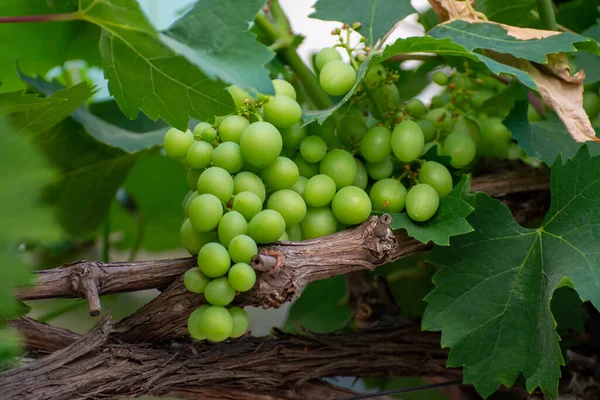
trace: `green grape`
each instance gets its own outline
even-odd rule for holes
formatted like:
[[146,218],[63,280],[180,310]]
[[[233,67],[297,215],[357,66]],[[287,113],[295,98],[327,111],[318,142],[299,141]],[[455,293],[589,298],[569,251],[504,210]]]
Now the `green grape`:
[[441,71],[434,72],[432,80],[437,84],[441,86],[446,86],[448,83],[448,77],[445,73]]
[[480,120],[481,128],[481,135],[486,141],[491,142],[506,142],[510,141],[512,137],[511,133],[504,124],[503,125],[500,118],[489,118],[485,120]]
[[384,66],[380,64],[376,64],[375,66],[370,67],[365,76],[363,80],[367,87],[372,89],[378,86],[386,80],[387,74]]
[[279,237],[278,241],[289,241],[289,236],[288,238],[287,232],[284,231],[284,232],[280,238]]
[[338,223],[334,215],[332,210],[328,207],[313,208],[309,207],[304,219],[300,224],[302,234],[302,238],[306,240],[309,239],[325,236],[335,233],[337,231]]
[[323,139],[318,136],[307,136],[301,143],[300,146],[300,153],[303,158],[309,163],[317,163],[323,159],[327,152],[327,145]]
[[405,120],[396,126],[392,134],[391,144],[394,155],[401,161],[406,163],[411,162],[418,158],[424,149],[424,136],[420,127],[416,122],[409,120]]
[[385,160],[379,163],[366,163],[365,166],[368,176],[375,180],[380,180],[388,178],[392,175],[393,171],[393,163],[391,157],[387,157]]
[[188,217],[194,229],[200,232],[208,232],[215,228],[218,224],[223,214],[223,207],[221,201],[215,196],[211,194],[201,194],[190,203],[188,210]]
[[190,190],[194,190],[197,189],[197,183],[199,178],[203,171],[204,170],[199,170],[192,168],[188,168],[187,172],[186,173],[186,182]]
[[340,60],[334,60],[327,63],[321,70],[319,77],[319,81],[322,89],[328,94],[334,96],[340,96],[344,95],[350,91],[354,85],[356,80],[356,72],[352,66]]
[[206,339],[206,336],[202,332],[202,326],[200,321],[200,317],[207,308],[211,306],[208,305],[204,305],[198,308],[197,308],[189,315],[187,324],[188,326],[188,330],[193,339],[202,340]]
[[248,224],[246,220],[242,214],[236,211],[231,211],[224,214],[219,223],[218,228],[218,237],[221,244],[227,248],[231,240],[238,235],[242,235],[247,233],[247,228]]
[[240,145],[243,157],[252,165],[259,168],[263,168],[272,163],[279,155],[282,149],[282,138],[276,127],[267,122],[254,122],[247,127],[242,134],[240,141]]
[[326,174],[319,174],[312,177],[307,181],[303,196],[304,199],[309,206],[316,207],[320,207],[329,204],[335,195],[336,191],[336,185],[334,180]]
[[600,96],[593,92],[587,91],[583,93],[583,107],[586,113],[589,117],[593,117],[597,115],[600,111]]
[[231,267],[228,273],[228,279],[230,284],[236,291],[243,292],[250,290],[254,285],[256,281],[256,274],[254,270],[249,264],[245,263],[237,263]]
[[187,217],[188,213],[189,205],[193,200],[199,196],[199,193],[195,190],[190,190],[186,195],[182,203],[182,208],[185,216]]
[[476,108],[483,106],[484,102],[488,100],[495,96],[496,96],[496,92],[493,91],[488,89],[479,89],[475,91],[474,91],[470,99],[471,105]]
[[300,176],[304,177],[309,178],[319,173],[319,164],[313,164],[309,163],[303,158],[299,155],[292,159],[297,166],[299,171]]
[[233,333],[233,319],[227,308],[216,306],[209,306],[203,311],[199,317],[199,324],[201,328],[201,333],[209,340],[215,342],[220,342],[225,340]]
[[443,145],[443,154],[451,157],[451,165],[455,168],[461,168],[466,166],[472,162],[476,154],[476,146],[471,137],[466,134],[454,132],[447,136]]
[[221,142],[234,142],[239,144],[241,136],[244,130],[250,125],[249,121],[245,118],[241,116],[237,115],[234,115],[226,117],[219,126],[219,135]]
[[338,190],[346,186],[352,185],[355,179],[357,170],[356,164],[352,155],[347,151],[339,149],[334,149],[329,151],[319,165],[319,172],[332,178],[335,183]]
[[276,190],[291,188],[296,182],[299,176],[299,170],[297,165],[293,161],[288,158],[280,156],[270,165],[263,169],[262,176],[264,183],[266,183],[269,188]]
[[218,167],[211,167],[202,172],[197,182],[197,189],[199,194],[203,194],[207,193],[215,195],[220,200],[225,203],[228,203],[234,191],[234,182],[229,172],[222,168]]
[[192,144],[194,142],[194,138],[192,134],[189,130],[185,132],[175,128],[170,128],[166,133],[163,140],[163,146],[166,153],[169,157],[173,158],[178,159],[182,158],[186,156],[189,148]]
[[240,147],[237,143],[231,142],[224,142],[217,146],[212,153],[212,162],[213,166],[221,168],[231,174],[236,173],[242,169],[244,162]]
[[248,315],[244,309],[237,307],[232,307],[228,309],[228,310],[232,318],[233,323],[232,330],[230,337],[235,338],[241,337],[248,329],[249,323],[249,319]]
[[368,175],[366,169],[364,165],[359,159],[355,158],[355,162],[357,166],[357,171],[353,185],[354,186],[358,187],[364,190],[366,189],[368,182]]
[[232,205],[232,209],[238,212],[248,221],[249,221],[257,214],[262,210],[263,203],[257,195],[252,192],[246,191],[235,195]]
[[280,132],[282,137],[283,145],[283,149],[288,150],[296,151],[304,139],[307,135],[306,128],[302,127],[302,123],[298,122],[291,127],[281,129]]
[[384,179],[376,182],[372,187],[370,191],[370,199],[372,203],[373,209],[384,212],[391,213],[398,213],[404,209],[407,192],[406,188],[398,181],[394,179]]
[[271,195],[267,203],[267,208],[277,211],[282,216],[285,221],[286,226],[290,226],[300,224],[306,213],[306,204],[302,196],[290,189],[284,189],[275,192]]
[[477,80],[476,82],[481,84],[481,86],[487,89],[504,89],[505,87],[504,83],[503,83],[492,77],[488,75],[478,74],[477,76]]
[[418,222],[424,222],[431,218],[436,212],[439,206],[439,196],[434,188],[426,184],[417,184],[411,188],[406,196],[406,212],[411,219]]
[[299,122],[302,115],[302,111],[299,104],[294,100],[289,97],[276,95],[270,97],[268,101],[263,106],[263,114],[265,121],[270,123],[279,128],[288,128]]
[[332,119],[327,119],[321,124],[317,123],[319,122],[314,122],[308,125],[308,130],[310,135],[315,135],[321,137],[326,143],[329,148],[336,148],[342,146],[342,142],[337,136],[335,132],[335,125]]
[[425,142],[428,142],[436,138],[436,133],[433,125],[431,121],[424,119],[426,120],[419,120],[415,122],[420,126],[420,127],[423,133],[424,138]]
[[374,163],[379,163],[391,155],[391,140],[392,134],[386,127],[376,126],[371,128],[362,139],[360,148],[361,154],[367,162]]
[[364,117],[360,113],[354,112],[347,112],[349,113],[342,114],[338,121],[337,130],[337,137],[344,143],[349,146],[359,145],[368,130]]
[[[208,128],[212,128],[211,124],[210,124],[206,122],[198,122],[200,123],[196,124],[192,131],[193,136],[196,141],[200,141],[203,139],[202,136],[203,131]],[[206,141],[209,142],[211,141]]]
[[273,83],[275,95],[280,96],[285,96],[290,98],[295,101],[297,98],[296,92],[292,84],[284,80],[280,79],[275,79],[271,81]]
[[221,277],[210,281],[207,285],[204,291],[204,297],[208,303],[214,306],[225,306],[231,303],[235,296],[235,289],[231,285],[227,277]]
[[285,230],[285,220],[277,211],[268,209],[260,212],[252,218],[248,226],[248,235],[256,241],[256,243],[261,244],[271,243],[277,241],[281,236]]
[[418,176],[419,182],[427,184],[434,188],[438,194],[440,199],[446,196],[452,189],[452,177],[446,166],[434,161],[426,161],[420,168]]
[[446,92],[443,92],[439,95],[433,96],[431,100],[431,107],[435,109],[436,108],[443,108],[449,104],[452,99],[451,95],[449,92],[445,91]]
[[303,176],[299,176],[298,179],[291,189],[293,190],[301,196],[304,196],[305,190],[308,180],[309,179]]
[[401,102],[400,94],[398,89],[394,83],[388,83],[372,91],[371,96],[374,103],[371,103],[369,109],[375,118],[382,120],[386,118],[386,112],[398,108]]
[[302,230],[300,226],[301,225],[293,225],[295,226],[290,226],[286,228],[286,232],[288,235],[288,239],[291,241],[301,241],[302,239]]
[[541,121],[545,118],[536,110],[537,109],[530,104],[528,106],[528,111],[527,115],[530,122],[536,122]]
[[242,89],[234,85],[232,85],[227,88],[227,89],[233,100],[237,110],[245,106],[245,101],[251,99],[251,97],[248,91]]
[[411,117],[415,118],[419,118],[423,116],[427,112],[427,108],[426,107],[422,101],[418,99],[412,99],[405,105],[405,109]]
[[188,270],[184,275],[184,285],[188,291],[199,294],[204,292],[206,287],[210,280],[202,274],[197,267],[193,267]]
[[478,124],[473,120],[467,117],[459,116],[456,120],[453,129],[452,127],[452,132],[465,133],[472,138],[477,147],[479,145],[481,138],[480,130]]
[[213,150],[213,146],[207,142],[201,141],[195,141],[189,148],[187,153],[186,160],[189,166],[195,169],[201,170],[207,167],[210,163],[212,158]]
[[217,131],[211,126],[212,127],[205,128],[202,132],[202,140],[207,142],[210,143],[214,141],[217,137]]
[[320,51],[317,55],[315,60],[316,68],[319,70],[323,69],[324,66],[331,61],[336,60],[342,60],[341,54],[333,47],[327,47],[320,50]]
[[238,235],[230,241],[228,250],[231,260],[236,263],[250,263],[254,255],[258,254],[257,244],[252,238],[246,235]]
[[338,191],[332,201],[331,207],[336,218],[344,224],[353,225],[359,224],[365,221],[371,213],[372,209],[372,205],[369,197],[365,191],[355,186],[347,186]]
[[428,112],[425,118],[431,122],[435,130],[448,131],[452,128],[452,118],[450,113],[444,108],[434,108]]
[[194,255],[198,254],[199,250],[207,243],[211,242],[216,241],[216,235],[212,232],[199,232],[193,228],[192,224],[188,218],[186,218],[180,229],[180,240],[182,244],[190,254]]
[[231,260],[227,250],[222,244],[212,242],[204,245],[200,250],[197,258],[198,266],[201,272],[208,277],[215,278],[226,274],[230,267]]
[[261,203],[265,201],[266,197],[266,189],[264,184],[261,179],[256,174],[247,171],[243,171],[235,175],[233,179],[234,185],[234,194],[238,194],[242,192],[247,191],[252,192],[258,196],[261,201]]

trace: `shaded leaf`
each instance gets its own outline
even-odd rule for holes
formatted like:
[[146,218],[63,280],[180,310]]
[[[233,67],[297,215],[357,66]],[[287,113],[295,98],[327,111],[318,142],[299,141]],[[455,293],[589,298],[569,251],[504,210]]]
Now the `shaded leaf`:
[[600,0],[573,0],[571,1],[557,3],[558,9],[556,13],[556,18],[558,23],[568,28],[577,32],[580,32],[593,25],[597,24],[597,20],[600,16],[600,11],[597,9],[600,4]]
[[535,28],[541,28],[541,24],[538,18],[533,15],[531,11],[537,11],[536,0],[505,0],[501,1],[487,0],[478,0],[474,5],[476,10],[484,13],[489,20],[502,23],[513,26]]
[[588,316],[585,311],[582,303],[576,291],[566,286],[557,289],[552,296],[551,305],[551,310],[557,324],[557,332],[560,336],[564,336],[568,334],[569,330],[573,330],[582,333],[585,331],[585,322]]
[[[590,84],[600,81],[600,56],[586,52],[577,52],[574,57],[574,62],[578,69],[583,69],[585,72],[585,77],[584,84]],[[589,37],[597,41],[600,41],[600,25],[596,25],[581,33],[583,35]]]

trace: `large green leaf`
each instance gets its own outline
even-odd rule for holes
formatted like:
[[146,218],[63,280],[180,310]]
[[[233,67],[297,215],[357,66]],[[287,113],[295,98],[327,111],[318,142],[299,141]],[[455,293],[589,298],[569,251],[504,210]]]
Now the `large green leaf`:
[[581,32],[593,25],[597,24],[597,20],[600,16],[600,11],[597,6],[600,6],[600,0],[570,0],[572,1],[560,2],[556,2],[558,6],[556,17],[558,23],[576,32]]
[[[583,69],[586,75],[585,78],[584,83],[589,84],[600,81],[600,56],[586,52],[577,52],[574,58],[574,62],[578,69]],[[581,33],[583,35],[589,37],[597,41],[600,41],[600,25],[595,25]]]
[[391,214],[392,220],[390,227],[395,230],[402,229],[406,229],[408,235],[422,242],[426,243],[430,241],[438,245],[448,246],[450,242],[451,237],[468,233],[474,231],[465,218],[473,211],[473,207],[463,199],[464,192],[470,192],[470,176],[464,175],[459,184],[457,184],[449,194],[441,200],[439,208],[435,215],[428,221],[421,223],[411,220],[405,212]]
[[514,221],[508,208],[485,194],[477,194],[477,209],[467,219],[475,229],[473,233],[453,238],[450,247],[435,247],[429,261],[443,267],[434,277],[435,288],[426,298],[428,304],[423,321],[423,329],[442,331],[442,347],[452,347],[447,361],[450,367],[463,367],[464,381],[473,384],[484,397],[489,396],[502,384],[510,387],[521,373],[525,376],[527,389],[531,391],[536,387],[553,396],[557,396],[560,367],[563,363],[555,322],[550,307],[551,298],[558,287],[566,285],[575,288],[582,300],[590,300],[597,309],[600,304],[600,254],[597,249],[600,238],[600,157],[591,158],[585,145],[575,157],[564,165],[561,160],[557,160],[552,169],[552,186],[551,207],[539,229],[525,229]]
[[255,35],[248,31],[250,23],[265,4],[265,0],[205,0],[196,3],[194,7],[170,27],[165,33],[167,37],[163,39],[167,45],[173,44],[172,49],[184,56],[211,78],[218,78],[242,88],[255,89],[262,93],[273,93],[273,87],[265,64],[273,58],[274,54],[268,47],[258,42]]
[[477,49],[486,49],[505,54],[510,54],[516,57],[542,64],[547,63],[547,54],[565,52],[575,52],[579,49],[588,50],[598,54],[598,45],[590,39],[583,36],[571,33],[561,33],[541,39],[522,40],[508,34],[506,30],[500,26],[489,23],[472,23],[462,20],[456,20],[446,24],[438,25],[427,33],[431,36],[441,38],[449,38],[454,42],[463,46],[470,51]]
[[396,25],[398,22],[416,11],[411,5],[409,1],[383,0],[370,0],[358,2],[349,5],[347,1],[343,0],[318,0],[314,7],[316,10],[310,17],[324,20],[339,21],[346,23],[351,26],[356,22],[360,22],[363,26],[359,29],[359,33],[367,38],[370,46],[372,46]]
[[541,28],[541,24],[538,18],[533,15],[531,11],[537,11],[535,0],[505,0],[501,1],[493,0],[478,0],[475,4],[475,9],[485,14],[489,20],[514,26],[534,28]]
[[233,101],[225,89],[227,85],[219,80],[212,80],[183,56],[178,54],[165,44],[146,19],[135,0],[80,0],[80,14],[82,18],[101,27],[100,50],[105,75],[109,81],[109,89],[125,115],[131,119],[136,118],[140,109],[153,120],[160,118],[179,129],[186,129],[190,117],[206,121],[217,115],[225,115],[233,110]]

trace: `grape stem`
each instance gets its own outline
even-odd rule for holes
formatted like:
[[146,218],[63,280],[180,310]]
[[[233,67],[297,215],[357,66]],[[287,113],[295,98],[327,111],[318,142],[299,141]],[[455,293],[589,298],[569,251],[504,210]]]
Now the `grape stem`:
[[539,14],[540,19],[544,28],[548,30],[554,30],[552,31],[558,30],[558,28],[552,2],[551,0],[536,0],[537,7]]
[[34,15],[18,16],[6,16],[0,17],[0,23],[19,23],[40,22],[61,21],[65,21],[76,20],[80,18],[79,12],[70,12],[72,13],[49,14]]

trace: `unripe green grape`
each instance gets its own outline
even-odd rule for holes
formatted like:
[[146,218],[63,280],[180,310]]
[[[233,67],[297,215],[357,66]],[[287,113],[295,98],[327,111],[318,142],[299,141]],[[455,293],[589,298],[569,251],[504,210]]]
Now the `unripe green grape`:
[[471,96],[470,101],[472,106],[476,108],[483,106],[484,102],[488,100],[495,96],[497,94],[493,91],[488,89],[481,89],[474,91],[474,92]]
[[320,207],[329,204],[335,195],[336,191],[336,185],[333,179],[327,175],[323,174],[319,174],[312,177],[307,181],[303,197],[307,205],[314,207]]
[[215,196],[211,194],[201,194],[190,203],[188,210],[188,217],[194,229],[200,232],[208,232],[215,228],[218,224],[223,214],[223,207],[221,201]]
[[301,143],[307,135],[306,128],[302,127],[302,123],[298,122],[291,127],[279,129],[281,134],[283,143],[283,150],[291,150],[295,152],[297,150]]
[[391,145],[395,156],[401,161],[406,163],[411,162],[418,158],[424,149],[424,135],[419,125],[415,121],[407,120],[398,124],[395,128],[392,134]]
[[264,183],[266,183],[269,188],[276,190],[291,188],[296,182],[299,176],[299,170],[296,164],[288,158],[279,156],[274,162],[263,169],[262,176]]
[[413,220],[419,222],[423,222],[429,220],[436,212],[439,206],[439,196],[434,188],[426,184],[419,184],[412,187],[408,192],[406,199],[406,210],[409,217]]
[[224,142],[215,148],[212,155],[212,162],[213,166],[221,168],[225,170],[230,174],[234,174],[242,169],[244,161],[240,147],[237,143],[231,142]]
[[430,121],[425,119],[426,120],[420,120],[416,121],[422,130],[425,142],[428,142],[436,138],[436,133],[433,125]]
[[199,196],[199,193],[195,190],[190,190],[186,195],[182,203],[182,208],[185,216],[187,217],[188,213],[189,205],[193,200]]
[[288,238],[287,232],[284,231],[284,232],[280,238],[279,237],[278,241],[289,241],[289,236]]
[[276,95],[270,97],[268,101],[263,106],[263,114],[265,121],[270,123],[279,128],[288,128],[300,121],[302,115],[302,111],[299,104],[294,100],[289,97]]
[[227,277],[221,277],[210,281],[207,285],[204,291],[204,296],[208,303],[214,306],[225,306],[231,303],[235,296],[235,289],[231,285]]
[[370,197],[372,204],[374,210],[390,213],[398,213],[404,209],[407,192],[406,188],[398,181],[394,179],[384,179],[376,182],[372,187],[370,191]]
[[319,122],[314,122],[308,125],[308,130],[310,135],[315,135],[321,137],[326,143],[329,148],[335,148],[343,146],[340,138],[338,138],[335,132],[335,125],[332,119],[327,119],[321,124],[317,123]]
[[194,255],[198,254],[199,250],[207,243],[212,242],[217,240],[216,235],[212,232],[200,232],[194,229],[189,219],[186,218],[180,229],[180,240],[182,244],[190,254]]
[[485,120],[480,120],[481,128],[481,136],[489,142],[505,142],[510,141],[512,137],[511,133],[508,129],[502,122],[500,118],[489,118]]
[[369,109],[375,118],[382,120],[386,118],[385,112],[396,109],[401,103],[400,95],[398,89],[394,83],[389,83],[373,90],[371,94],[374,103],[371,103]]
[[344,95],[350,91],[354,85],[356,80],[356,72],[352,66],[340,60],[334,60],[327,63],[321,70],[319,77],[319,81],[322,88],[327,94],[334,96],[340,96]]
[[265,201],[266,197],[266,189],[264,184],[260,178],[256,174],[247,171],[243,171],[235,175],[233,179],[234,185],[234,194],[238,194],[242,192],[247,191],[252,192],[258,196],[261,201],[261,203]]
[[445,108],[450,102],[452,98],[449,92],[443,92],[439,95],[433,96],[431,100],[431,107],[435,109],[440,108]]
[[232,209],[238,212],[248,221],[249,221],[257,214],[262,210],[262,206],[263,202],[254,192],[244,191],[235,195],[232,205]]
[[207,338],[202,332],[202,327],[200,317],[207,308],[211,306],[208,305],[204,305],[198,308],[197,308],[189,315],[187,324],[189,332],[193,339],[199,340],[203,340]]
[[365,118],[360,114],[356,112],[350,112],[341,115],[338,122],[337,129],[337,137],[344,143],[349,146],[358,145],[367,132],[368,128],[365,122]]
[[302,231],[300,225],[293,225],[295,226],[290,226],[286,228],[286,232],[288,235],[288,239],[291,241],[301,241],[302,239]]
[[411,116],[414,118],[419,118],[423,116],[427,112],[427,108],[426,107],[422,101],[418,99],[412,99],[405,105],[405,109],[409,114]]
[[428,120],[431,122],[435,130],[439,130],[448,131],[452,128],[452,121],[451,114],[444,108],[434,108],[427,113],[426,118]]
[[272,80],[272,85],[273,83],[275,95],[280,96],[285,96],[290,98],[296,101],[297,97],[296,92],[292,84],[284,80],[280,79]]
[[317,55],[315,60],[316,68],[319,70],[323,69],[324,66],[331,61],[336,60],[342,60],[341,54],[333,47],[327,47],[322,49],[321,49]]
[[229,172],[222,168],[218,167],[211,167],[202,172],[197,182],[197,189],[199,194],[203,194],[207,193],[215,195],[220,200],[225,203],[228,203],[234,191],[234,182]]
[[372,209],[372,205],[369,197],[365,191],[355,186],[349,186],[343,188],[337,192],[332,201],[331,207],[336,219],[345,224],[354,225],[364,222],[370,216]]
[[166,153],[169,157],[176,159],[182,158],[186,156],[189,148],[194,141],[193,135],[190,130],[184,132],[176,128],[170,128],[166,133],[163,140],[163,146]]
[[218,306],[208,306],[201,314],[199,318],[199,326],[200,324],[202,334],[209,340],[215,342],[220,342],[225,340],[233,333],[233,318],[226,308]]
[[271,195],[267,203],[267,208],[277,211],[282,216],[285,221],[286,226],[290,226],[300,224],[306,213],[306,204],[302,196],[290,189],[284,189],[275,192]]
[[589,117],[593,117],[597,115],[600,111],[600,96],[596,93],[589,91],[583,92],[583,107],[586,113]]
[[392,134],[386,127],[376,126],[367,131],[361,142],[361,146],[360,148],[361,154],[367,162],[374,163],[382,162],[386,158],[390,156],[391,152],[391,140]]
[[481,137],[479,126],[474,120],[463,116],[459,116],[456,121],[452,129],[452,132],[464,133],[471,137],[471,138],[478,147]]
[[[202,135],[203,131],[207,128],[211,128],[212,127],[210,123],[204,122],[198,122],[200,123],[196,124],[192,131],[193,136],[196,141],[202,141],[203,139]],[[206,141],[209,142],[211,141]]]
[[228,273],[228,279],[230,284],[236,291],[243,292],[250,290],[254,285],[256,281],[256,274],[254,270],[249,264],[245,263],[237,263],[231,267]]
[[352,185],[355,179],[357,168],[353,156],[347,151],[339,149],[333,149],[326,154],[319,166],[319,172],[332,178],[335,183],[338,190],[346,186]]
[[528,106],[528,111],[527,115],[530,122],[536,122],[541,121],[545,118],[539,113],[538,113],[537,109],[530,104]]
[[391,157],[387,157],[384,161],[377,163],[366,163],[365,166],[368,176],[375,180],[380,180],[388,178],[392,175],[393,171],[393,163]]
[[441,86],[446,86],[448,83],[448,77],[445,73],[441,71],[434,72],[432,80],[437,84]]
[[292,159],[297,166],[299,171],[300,176],[304,177],[309,178],[319,173],[319,164],[313,164],[309,163],[303,158],[299,155]]
[[254,122],[247,127],[242,134],[240,141],[240,145],[243,157],[252,165],[259,168],[263,168],[272,163],[279,155],[282,149],[282,138],[276,127],[267,122]]
[[419,182],[427,184],[434,188],[438,194],[440,199],[446,196],[452,189],[452,177],[446,166],[434,161],[426,161],[420,168],[418,176]]
[[219,223],[218,228],[218,237],[221,244],[227,248],[231,240],[236,236],[246,234],[248,225],[245,218],[239,212],[231,211],[224,214]]
[[299,176],[297,182],[293,185],[291,189],[293,190],[301,196],[304,196],[306,186],[309,179],[303,176]]
[[374,88],[378,86],[386,80],[387,74],[385,68],[380,63],[369,68],[364,78],[363,77],[363,81],[368,88]]
[[248,235],[256,241],[256,243],[261,244],[271,243],[277,241],[281,236],[285,230],[285,220],[277,211],[268,209],[260,212],[252,218],[248,226]]
[[230,335],[231,338],[237,338],[242,336],[248,329],[249,323],[249,319],[248,315],[244,309],[237,307],[232,307],[228,309],[228,310],[232,318],[233,324],[232,331]]
[[338,222],[334,215],[332,210],[328,207],[313,208],[309,207],[304,219],[300,224],[302,232],[302,236],[305,240],[329,235],[337,232]]
[[323,159],[327,152],[327,145],[323,139],[318,136],[311,135],[307,137],[301,142],[300,147],[300,153],[303,158],[309,163],[317,163]]
[[257,244],[252,238],[246,235],[239,235],[230,240],[228,251],[230,255],[231,260],[236,263],[250,263],[254,255],[258,254]]
[[461,168],[466,166],[472,162],[476,154],[476,146],[471,137],[465,134],[454,132],[447,136],[443,145],[443,154],[451,157],[451,161],[450,164],[455,168]]
[[234,85],[232,85],[227,88],[227,89],[233,100],[237,110],[245,106],[245,100],[247,100],[251,99],[251,97],[248,91],[242,89]]
[[366,169],[364,165],[359,159],[355,158],[355,162],[357,166],[357,171],[353,185],[354,186],[358,187],[364,190],[366,189],[368,182],[368,175]]
[[184,285],[188,291],[199,294],[204,292],[206,287],[210,280],[202,274],[197,267],[193,267],[188,270],[184,275]]
[[213,150],[213,146],[207,142],[201,141],[195,141],[189,148],[187,153],[186,160],[189,166],[194,169],[201,170],[207,167],[210,163],[212,159]]
[[212,242],[204,245],[200,250],[197,258],[198,266],[201,272],[208,277],[215,278],[226,274],[230,267],[231,260],[227,250],[222,244]]
[[241,136],[243,132],[251,123],[245,118],[241,116],[237,115],[233,115],[227,117],[223,120],[219,126],[219,135],[221,142],[234,142],[239,144]]
[[207,142],[210,143],[214,141],[217,137],[217,131],[211,126],[212,127],[205,128],[202,132],[202,140]]

